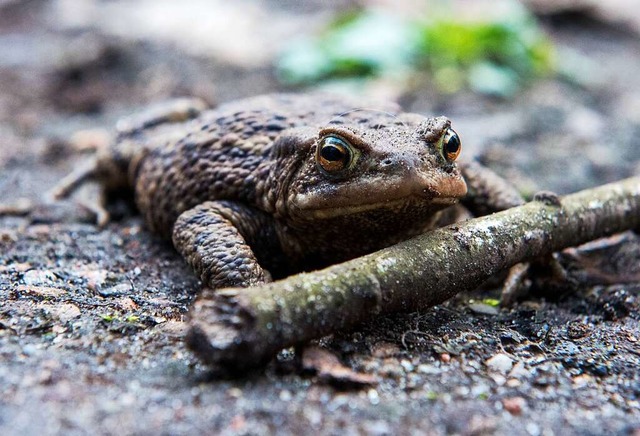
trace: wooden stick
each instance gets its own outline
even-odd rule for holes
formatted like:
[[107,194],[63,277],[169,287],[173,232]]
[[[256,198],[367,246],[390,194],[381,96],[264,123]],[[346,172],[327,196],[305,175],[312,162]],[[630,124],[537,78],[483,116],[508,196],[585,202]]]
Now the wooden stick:
[[264,364],[283,348],[354,326],[384,314],[424,310],[442,302],[462,291],[472,290],[494,274],[518,263],[622,231],[640,228],[640,176],[559,198],[552,195],[540,196],[536,201],[492,215],[441,228],[380,251],[312,273],[301,274],[255,288],[211,290],[204,290],[192,307],[187,343],[205,363],[237,371]]

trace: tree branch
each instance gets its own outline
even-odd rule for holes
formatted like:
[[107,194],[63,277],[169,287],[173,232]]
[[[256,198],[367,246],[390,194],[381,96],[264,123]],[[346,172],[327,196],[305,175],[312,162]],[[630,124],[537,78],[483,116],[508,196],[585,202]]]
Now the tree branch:
[[383,314],[423,310],[440,303],[462,291],[474,289],[492,275],[518,263],[622,231],[640,228],[640,178],[636,177],[563,197],[559,200],[552,195],[506,211],[441,228],[380,251],[312,273],[301,274],[255,288],[213,290],[204,290],[191,310],[191,326],[186,342],[205,363],[237,370],[264,364],[282,348],[323,336],[341,329],[350,328]]

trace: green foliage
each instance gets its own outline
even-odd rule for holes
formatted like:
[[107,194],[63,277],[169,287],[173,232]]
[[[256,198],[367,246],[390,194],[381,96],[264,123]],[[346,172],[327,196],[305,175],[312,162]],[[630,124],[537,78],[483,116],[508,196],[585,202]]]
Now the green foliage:
[[344,78],[359,78],[391,73],[399,67],[403,68],[410,63],[419,39],[413,26],[407,26],[403,20],[373,12],[363,12],[339,17],[319,37],[294,41],[280,58],[278,64],[278,70],[283,81],[296,84],[316,82],[329,79]]
[[426,394],[426,398],[429,400],[434,401],[438,399],[439,397],[439,396],[438,392],[434,391],[428,391]]
[[434,75],[437,84],[445,90],[456,91],[459,87],[460,80],[449,81],[449,76],[466,78],[466,84],[478,92],[507,96],[512,94],[524,83],[534,78],[552,72],[552,44],[543,35],[532,18],[525,15],[518,18],[512,17],[510,21],[467,23],[448,21],[439,21],[423,26],[422,39],[419,52],[423,55],[420,59]]
[[483,305],[484,304],[493,307],[499,307],[500,303],[500,300],[498,299],[486,298],[482,300]]
[[112,314],[101,314],[100,317],[104,322],[109,323],[110,323],[118,319],[116,315]]
[[530,80],[553,71],[553,46],[539,28],[534,18],[524,8],[515,6],[508,15],[491,21],[463,22],[448,18],[437,18],[427,21],[410,20],[375,11],[365,10],[339,17],[318,37],[294,41],[279,60],[278,67],[279,76],[284,82],[292,84],[307,84],[349,78],[362,80],[379,76],[406,77],[411,71],[422,70],[428,72],[441,91],[454,92],[466,86],[478,92],[502,96],[510,96]]

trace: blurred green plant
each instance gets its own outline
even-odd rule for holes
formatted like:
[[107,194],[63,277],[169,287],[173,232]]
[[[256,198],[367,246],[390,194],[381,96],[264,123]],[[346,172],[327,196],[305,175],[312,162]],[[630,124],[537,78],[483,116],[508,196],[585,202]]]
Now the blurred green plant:
[[506,97],[512,95],[522,86],[533,79],[554,72],[554,47],[539,27],[535,19],[524,7],[515,4],[510,13],[497,18],[474,22],[457,21],[448,17],[434,18],[427,21],[411,20],[374,10],[364,10],[340,16],[316,37],[293,41],[278,60],[277,69],[280,78],[284,83],[298,85],[318,83],[331,80],[362,79],[381,76],[403,78],[416,71],[427,71],[441,92],[455,92],[465,87],[481,93]]
[[486,298],[482,300],[482,303],[492,307],[499,307],[500,303],[500,300],[498,299]]

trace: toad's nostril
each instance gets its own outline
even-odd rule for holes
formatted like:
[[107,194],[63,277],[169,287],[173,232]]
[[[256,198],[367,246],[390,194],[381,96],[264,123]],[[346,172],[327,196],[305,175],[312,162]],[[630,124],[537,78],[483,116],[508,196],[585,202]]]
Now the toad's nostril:
[[382,165],[384,166],[388,166],[392,164],[394,162],[390,159],[385,159],[382,161]]

